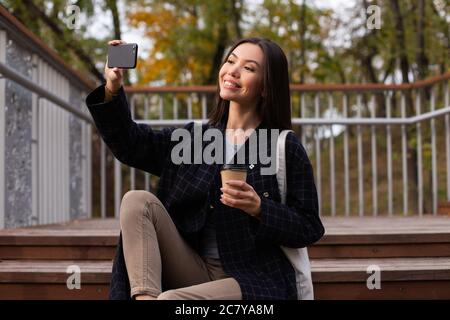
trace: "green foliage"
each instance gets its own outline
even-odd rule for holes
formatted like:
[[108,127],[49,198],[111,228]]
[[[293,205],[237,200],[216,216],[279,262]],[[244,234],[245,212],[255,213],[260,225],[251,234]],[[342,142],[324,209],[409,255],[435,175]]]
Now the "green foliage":
[[[153,40],[153,45],[148,59],[140,61],[139,83],[147,83],[157,80],[161,80],[165,83],[176,84],[201,84],[214,83],[215,78],[223,51],[232,38],[236,38],[237,34],[234,20],[229,18],[233,11],[233,4],[239,1],[216,1],[212,0],[202,1],[198,0],[182,1],[178,0],[170,1],[149,0],[135,2],[128,12],[128,16],[132,26],[142,26],[147,36]],[[239,24],[242,7],[236,9],[236,23]],[[215,61],[216,55],[220,59]],[[146,11],[145,8],[152,8]],[[215,70],[214,74],[210,74]]]
[[[419,78],[419,70],[424,63],[426,77],[448,71],[449,55],[448,8],[445,1],[424,1],[424,10],[420,11],[419,0],[356,0],[355,5],[339,15],[331,9],[318,8],[314,0],[264,0],[259,2],[240,0],[221,1],[211,0],[104,0],[100,1],[86,0],[71,1],[65,0],[0,0],[1,4],[5,6],[29,28],[57,51],[69,63],[82,70],[91,70],[95,65],[100,73],[104,60],[107,39],[87,36],[87,26],[95,20],[94,7],[99,7],[106,15],[110,15],[111,5],[117,2],[119,10],[125,8],[126,19],[122,24],[142,29],[152,44],[148,57],[140,61],[136,79],[139,84],[163,83],[170,84],[215,84],[220,61],[227,48],[237,39],[244,36],[260,36],[272,39],[284,49],[289,61],[291,83],[306,82],[399,82],[400,56],[405,54],[412,81]],[[65,9],[68,4],[79,5],[86,23],[77,30],[69,30],[64,22],[66,16]],[[368,5],[378,5],[381,13],[381,29],[368,29],[366,22],[370,14],[365,11]],[[44,14],[63,33],[57,34],[35,10],[30,10],[30,3],[41,10]],[[79,54],[67,49],[67,43],[75,41],[90,60],[80,58]],[[421,49],[419,42],[421,33],[424,40],[423,64],[419,64]],[[402,30],[397,26],[395,2],[402,20]],[[404,45],[398,42],[399,31],[404,35]],[[109,40],[114,34],[112,23],[109,27]],[[422,18],[424,22],[423,29],[419,28],[418,21]]]
[[[105,43],[108,39],[103,39],[87,35],[87,28],[96,18],[94,15],[94,7],[97,1],[89,0],[79,0],[75,1],[59,0],[25,0],[21,1],[7,0],[0,0],[1,4],[10,10],[10,12],[24,24],[34,33],[57,52],[68,64],[87,74],[92,74],[92,72],[98,62],[104,62],[106,54],[106,48]],[[86,23],[80,24],[78,28],[70,29],[66,23],[68,18],[71,13],[66,12],[67,5],[77,5],[80,9],[82,18]],[[67,45],[70,43],[74,47],[78,48],[78,52],[74,50]],[[80,58],[80,53],[84,53],[84,58]],[[99,67],[96,71],[102,73]]]

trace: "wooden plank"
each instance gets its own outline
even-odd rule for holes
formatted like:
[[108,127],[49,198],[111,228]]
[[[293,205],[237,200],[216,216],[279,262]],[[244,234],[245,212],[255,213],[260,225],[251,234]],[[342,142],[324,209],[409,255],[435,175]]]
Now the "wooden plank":
[[365,283],[345,282],[347,283],[314,283],[314,289],[315,299],[320,300],[363,300],[413,299],[431,300],[432,299],[450,299],[450,281],[413,281],[397,282],[381,282],[381,289],[377,289],[369,290]]
[[377,264],[387,269],[399,268],[413,270],[418,270],[425,266],[431,268],[450,268],[450,258],[446,257],[444,258],[391,258],[369,259],[320,259],[314,260],[314,267],[321,270],[325,268],[338,269],[342,266],[351,267],[357,270],[362,270],[366,265]]
[[0,236],[0,246],[116,246],[118,242],[118,235],[67,235],[62,234],[58,235],[10,235]]
[[352,244],[356,243],[365,244],[376,244],[399,243],[435,243],[450,242],[450,233],[428,233],[404,234],[400,233],[386,234],[366,233],[368,234],[332,234],[328,233],[314,245],[331,244]]
[[450,217],[427,217],[421,217],[362,217],[326,217],[322,218],[323,223],[326,230],[325,236],[315,245],[330,244],[377,244],[400,243],[441,243],[450,242]]
[[[392,282],[382,283],[381,290],[369,290],[365,284],[355,283],[319,283],[314,285],[315,300],[368,299],[450,299],[450,281],[429,281],[429,282],[417,281],[413,282]],[[68,290],[66,286],[49,284],[0,284],[0,299],[5,300],[15,299],[20,300],[75,300],[79,299],[88,300],[104,300],[108,299],[109,285],[82,285],[81,290]]]
[[450,243],[399,243],[367,244],[361,244],[355,241],[355,242],[348,244],[317,244],[308,248],[309,257],[312,259],[333,258],[361,258],[412,257],[450,257]]
[[120,228],[119,224],[119,220],[114,218],[107,218],[103,219],[96,218],[92,219],[85,219],[73,220],[69,222],[40,225],[30,227],[18,228],[14,229],[0,230],[0,234],[19,231],[30,232],[38,232],[41,230],[47,231],[48,230],[52,231],[61,230],[65,231],[84,230],[91,231],[96,230],[113,231],[117,232]]
[[[439,217],[434,217],[420,218],[416,217],[388,218],[381,217],[377,218],[371,217],[350,217],[346,218],[340,217],[321,217],[326,230],[326,236],[347,235],[367,235],[371,234],[382,235],[417,235],[422,234],[426,235],[435,234],[446,235],[450,234],[450,217]],[[88,219],[84,220],[76,220],[69,223],[47,225],[25,228],[4,230],[0,230],[0,236],[12,235],[16,236],[25,235],[52,235],[59,236],[64,234],[69,235],[100,235],[104,236],[113,235],[118,235],[119,231],[119,223],[117,219]]]
[[113,260],[117,246],[102,246],[97,246],[0,246],[0,257],[4,260],[30,259],[61,260]]
[[[380,216],[378,217],[321,217],[323,223],[326,229],[326,235],[335,235],[350,234],[354,235],[369,234],[420,234],[441,233],[446,234],[450,233],[450,217],[444,216],[429,217],[425,216],[421,218],[417,217],[393,217],[391,218]],[[87,234],[92,234],[92,232],[99,232],[99,234],[118,234],[120,228],[118,219],[108,218],[106,219],[89,219],[75,220],[68,223],[45,225],[16,229],[0,230],[0,235],[6,234],[20,234],[20,232],[27,234],[40,234],[49,232],[51,234],[61,234],[61,232],[69,232],[69,234],[79,234],[79,232]]]
[[401,281],[424,280],[450,280],[450,258],[390,258],[368,259],[323,259],[311,260],[311,266],[313,282],[365,282],[370,275],[367,271],[367,268],[372,265],[376,265],[380,267],[382,281]]
[[39,261],[35,260],[29,261],[13,261],[5,260],[0,262],[0,283],[61,283],[65,284],[68,278],[71,274],[66,273],[68,266],[76,265],[80,268],[81,274],[81,279],[82,283],[109,283],[111,277],[112,265],[112,261]]
[[82,284],[80,289],[69,290],[66,285],[58,284],[47,284],[49,283],[41,284],[28,283],[18,284],[10,284],[0,283],[0,300],[104,300],[108,299],[109,288],[109,284]]
[[[369,290],[365,284],[355,283],[319,283],[314,285],[315,299],[320,300],[366,299],[450,299],[450,281],[430,281],[428,282],[418,281],[412,282],[392,282],[382,283],[381,290]],[[68,290],[66,286],[49,284],[0,284],[0,299],[5,300],[13,299],[22,300],[75,300],[79,299],[88,300],[104,300],[108,298],[109,285],[82,285],[81,290]]]
[[77,220],[67,223],[45,225],[23,228],[0,230],[0,246],[12,245],[23,246],[116,246],[119,234],[119,223],[117,219],[85,219],[83,220]]
[[[366,281],[369,275],[366,268],[371,265],[379,265],[381,272],[382,281],[390,281],[431,280],[450,280],[450,258],[386,258],[382,259],[320,259],[311,261],[311,266],[314,282],[323,282]],[[68,275],[66,272],[68,266],[73,265],[77,265],[80,267],[84,281],[90,282],[101,283],[109,280],[112,267],[112,261],[2,261],[0,264],[0,282],[66,282]]]
[[322,217],[322,221],[327,231],[331,234],[365,234],[374,232],[383,234],[398,233],[410,233],[449,232],[450,228],[450,217],[446,216],[437,216],[409,217],[392,217],[392,218],[380,216],[374,217],[366,216],[368,217]]

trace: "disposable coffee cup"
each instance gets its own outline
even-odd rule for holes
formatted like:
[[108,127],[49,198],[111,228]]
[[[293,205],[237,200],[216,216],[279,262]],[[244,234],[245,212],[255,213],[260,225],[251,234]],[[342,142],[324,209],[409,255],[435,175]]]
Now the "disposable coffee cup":
[[242,164],[224,164],[221,170],[221,173],[222,187],[227,187],[226,182],[230,180],[237,180],[244,181],[245,183],[247,176],[247,166]]

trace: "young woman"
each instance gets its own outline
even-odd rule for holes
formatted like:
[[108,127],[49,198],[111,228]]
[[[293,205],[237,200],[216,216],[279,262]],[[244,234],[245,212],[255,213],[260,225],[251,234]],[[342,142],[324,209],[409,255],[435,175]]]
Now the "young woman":
[[[157,195],[141,190],[127,192],[122,200],[120,211],[121,238],[114,263],[110,299],[140,299],[297,299],[294,269],[279,246],[298,248],[311,245],[323,236],[325,231],[318,215],[318,199],[311,165],[305,150],[295,134],[289,133],[286,140],[287,191],[286,205],[281,204],[276,175],[262,175],[259,162],[247,166],[247,181],[230,180],[228,187],[222,188],[220,173],[221,164],[175,164],[170,157],[175,143],[171,138],[173,127],[154,130],[148,125],[136,124],[131,118],[125,94],[122,87],[122,70],[105,68],[106,83],[89,94],[86,101],[100,135],[117,159],[123,163],[160,177]],[[281,48],[270,40],[259,38],[248,38],[239,41],[232,46],[223,62],[218,77],[218,104],[201,129],[217,128],[225,136],[227,159],[235,157],[235,142],[248,146],[248,135],[228,135],[229,129],[241,129],[247,133],[259,135],[261,129],[291,129],[290,97],[287,60]],[[194,126],[192,122],[183,127],[193,134]],[[116,46],[121,41],[113,40],[109,43]],[[270,155],[270,138],[266,149]],[[245,159],[248,165],[249,153],[245,153]]]

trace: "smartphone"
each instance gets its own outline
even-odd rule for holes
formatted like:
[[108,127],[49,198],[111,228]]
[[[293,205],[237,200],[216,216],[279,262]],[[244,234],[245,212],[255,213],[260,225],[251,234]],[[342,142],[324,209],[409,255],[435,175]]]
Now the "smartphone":
[[132,69],[136,67],[137,59],[138,45],[135,43],[129,43],[131,44],[109,45],[108,48],[108,68],[112,68],[116,67],[126,69]]

